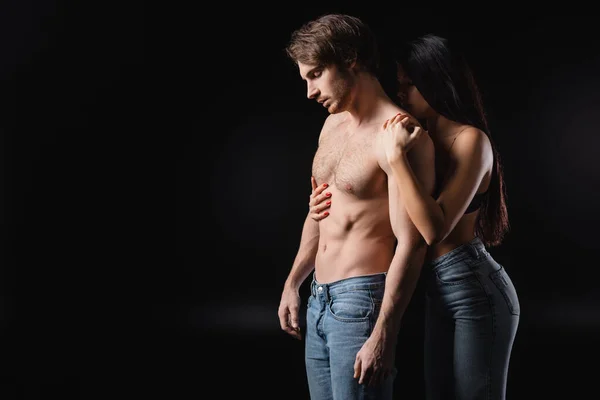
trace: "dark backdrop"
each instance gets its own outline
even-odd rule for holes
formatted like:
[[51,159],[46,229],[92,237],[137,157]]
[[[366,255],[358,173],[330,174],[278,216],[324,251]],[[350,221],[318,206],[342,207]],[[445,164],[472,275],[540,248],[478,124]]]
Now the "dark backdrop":
[[[308,399],[301,344],[279,330],[277,311],[281,289],[296,253],[310,189],[310,167],[325,110],[305,97],[305,86],[283,52],[291,31],[322,12],[342,11],[364,18],[380,38],[383,60],[382,82],[393,95],[394,78],[389,51],[396,41],[430,31],[458,38],[466,43],[482,90],[493,135],[503,157],[512,230],[503,245],[491,252],[507,268],[520,294],[522,317],[512,356],[508,393],[510,399],[578,397],[592,389],[595,369],[583,365],[599,356],[595,340],[600,329],[597,262],[599,179],[596,115],[600,110],[600,55],[593,13],[570,16],[455,10],[451,12],[406,6],[340,8],[301,4],[270,6],[217,5],[217,9],[164,6],[149,19],[141,2],[104,5],[26,1],[6,2],[0,15],[1,128],[3,157],[3,245],[1,313],[3,398],[82,398],[159,395],[168,398],[227,398],[254,397]],[[398,398],[422,398],[422,289],[419,285],[405,318],[398,349]]]

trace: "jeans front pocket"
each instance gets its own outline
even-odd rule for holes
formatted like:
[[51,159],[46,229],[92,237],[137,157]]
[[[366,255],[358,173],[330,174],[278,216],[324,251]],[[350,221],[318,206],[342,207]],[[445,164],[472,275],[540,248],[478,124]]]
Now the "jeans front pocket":
[[374,304],[369,290],[351,290],[344,292],[332,295],[328,306],[331,314],[335,319],[344,322],[360,322],[368,320],[374,308]]
[[502,265],[501,264],[499,269],[489,275],[490,279],[495,285],[503,296],[507,304],[509,310],[512,315],[520,316],[520,305],[517,293],[515,288],[510,278]]

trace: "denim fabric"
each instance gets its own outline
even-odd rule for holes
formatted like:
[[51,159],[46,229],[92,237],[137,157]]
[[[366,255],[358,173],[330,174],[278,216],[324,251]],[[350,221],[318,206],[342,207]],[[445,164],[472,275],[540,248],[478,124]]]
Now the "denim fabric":
[[396,369],[381,386],[371,387],[358,384],[358,379],[354,378],[354,363],[358,352],[371,333],[380,310],[384,292],[386,273],[349,278],[326,284],[322,284],[313,279],[311,286],[311,294],[308,301],[305,352],[305,361],[311,400],[391,399],[394,379],[396,375]]
[[426,395],[427,400],[442,399],[474,400],[479,399],[505,399],[510,355],[520,316],[520,306],[516,290],[505,269],[493,259],[479,238],[477,238],[428,263],[424,270],[426,280],[425,373]]

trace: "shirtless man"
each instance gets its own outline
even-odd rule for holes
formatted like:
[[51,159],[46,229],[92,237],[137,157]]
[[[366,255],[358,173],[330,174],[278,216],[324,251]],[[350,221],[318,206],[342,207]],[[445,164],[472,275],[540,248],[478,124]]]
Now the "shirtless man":
[[[305,25],[293,33],[287,52],[298,67],[301,78],[306,81],[308,98],[315,100],[327,108],[329,114],[321,130],[318,147],[313,164],[314,183],[326,187],[321,196],[336,196],[328,217],[318,222],[307,216],[303,228],[298,253],[284,285],[278,312],[282,330],[301,340],[298,320],[300,302],[299,287],[313,271],[307,314],[305,361],[311,399],[391,399],[395,372],[395,348],[401,320],[417,283],[427,246],[408,216],[394,180],[389,178],[391,172],[385,148],[381,141],[384,122],[398,113],[406,114],[386,94],[376,76],[378,53],[376,43],[368,27],[356,17],[335,14],[324,16]],[[409,161],[417,178],[432,194],[434,185],[434,146],[428,135],[419,135],[419,139],[409,154]],[[311,199],[312,204],[319,203],[319,199]]]

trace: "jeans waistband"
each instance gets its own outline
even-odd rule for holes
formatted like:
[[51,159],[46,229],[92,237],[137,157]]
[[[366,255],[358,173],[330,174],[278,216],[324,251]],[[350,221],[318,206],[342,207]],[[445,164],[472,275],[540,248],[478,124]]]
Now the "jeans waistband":
[[313,274],[313,279],[311,285],[311,292],[313,296],[317,295],[324,292],[333,295],[354,290],[360,290],[375,289],[380,287],[385,284],[387,274],[386,272],[352,277],[343,279],[328,283],[320,283],[316,280],[314,271]]
[[444,265],[455,263],[467,259],[473,259],[477,260],[489,256],[488,252],[480,238],[476,237],[470,241],[461,245],[446,253],[427,263],[431,270],[434,270]]

